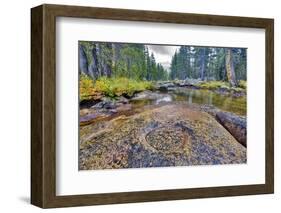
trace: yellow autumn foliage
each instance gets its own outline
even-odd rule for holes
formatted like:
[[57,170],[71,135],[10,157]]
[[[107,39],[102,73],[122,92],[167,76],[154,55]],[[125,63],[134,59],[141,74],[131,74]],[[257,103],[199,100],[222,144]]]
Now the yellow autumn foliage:
[[98,94],[102,94],[106,96],[113,97],[121,96],[124,95],[131,96],[136,92],[153,89],[153,83],[148,81],[143,81],[125,78],[126,77],[110,78],[102,77],[94,81],[89,77],[85,75],[81,75],[80,78],[80,100],[90,99],[94,96]]
[[82,74],[81,76],[80,74],[80,82],[79,86],[80,96],[80,101],[83,100],[90,99],[92,95],[93,96],[96,92],[96,91],[94,87],[94,82],[91,78],[87,76]]

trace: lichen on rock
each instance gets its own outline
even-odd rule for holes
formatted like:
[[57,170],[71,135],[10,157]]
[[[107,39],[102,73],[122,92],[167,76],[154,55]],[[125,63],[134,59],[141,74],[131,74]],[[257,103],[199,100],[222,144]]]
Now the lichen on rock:
[[219,124],[215,118],[209,114],[195,108],[191,108],[185,104],[166,103],[145,109],[138,113],[130,115],[125,115],[108,120],[95,123],[80,128],[80,152],[79,167],[81,170],[90,169],[132,168],[149,167],[159,167],[178,166],[203,165],[246,163],[246,148],[239,143],[223,126]]

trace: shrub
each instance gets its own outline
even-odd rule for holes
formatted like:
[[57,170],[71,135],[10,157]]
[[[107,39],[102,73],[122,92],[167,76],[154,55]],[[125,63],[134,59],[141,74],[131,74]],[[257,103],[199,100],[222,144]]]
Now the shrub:
[[108,78],[102,77],[95,82],[95,90],[101,92],[107,96],[112,97],[120,96],[123,95],[132,96],[135,92],[139,92],[145,90],[152,89],[153,87],[152,83],[147,81],[140,81],[126,78],[122,77],[118,78]]
[[91,98],[91,96],[95,94],[94,83],[92,79],[86,75],[82,74],[80,76],[80,85],[79,83],[80,91],[80,101],[82,100],[86,100]]
[[81,100],[89,98],[95,94],[101,93],[106,96],[113,98],[119,96],[125,95],[126,96],[132,96],[134,93],[146,90],[150,90],[154,88],[152,82],[136,80],[125,78],[126,77],[110,78],[102,77],[96,80],[95,82],[88,77],[83,75],[80,79],[80,97],[83,99]]

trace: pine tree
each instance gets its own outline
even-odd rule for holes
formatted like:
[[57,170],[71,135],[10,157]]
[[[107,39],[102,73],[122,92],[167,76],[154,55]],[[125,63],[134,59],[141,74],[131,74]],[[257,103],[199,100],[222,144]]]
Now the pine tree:
[[231,48],[209,47],[181,46],[177,49],[172,57],[169,72],[160,64],[155,59],[154,53],[148,51],[148,46],[141,44],[130,44],[80,41],[78,46],[79,50],[79,73],[83,73],[94,79],[104,76],[109,77],[125,77],[133,79],[154,81],[172,79],[172,80],[177,79],[183,80],[187,78],[206,80],[212,80],[229,81],[232,86],[237,86],[237,80],[246,80],[247,50],[244,48]]

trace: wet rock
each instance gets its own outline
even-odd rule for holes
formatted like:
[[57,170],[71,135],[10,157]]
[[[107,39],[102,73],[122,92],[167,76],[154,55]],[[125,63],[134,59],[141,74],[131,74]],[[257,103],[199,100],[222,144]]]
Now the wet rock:
[[83,126],[88,125],[94,122],[104,118],[108,117],[114,113],[112,112],[104,113],[96,112],[94,113],[90,113],[86,115],[82,116],[80,116],[80,126]]
[[173,86],[169,87],[165,86],[160,86],[159,89],[159,91],[164,92],[172,91],[177,87]]
[[101,102],[100,102],[96,104],[91,107],[93,109],[107,109],[109,110],[116,109],[116,108],[126,104],[128,104],[129,100],[127,98],[120,96],[122,97],[118,97],[115,101],[115,99],[112,99],[104,97]]
[[120,97],[118,97],[116,101],[117,103],[122,104],[126,104],[130,101],[128,99],[122,96]]
[[94,105],[100,101],[100,99],[94,100],[95,99],[91,99],[89,100],[82,100],[79,104],[80,109],[85,109],[89,108]]
[[109,112],[113,114],[118,112],[118,110],[116,109],[109,109]]
[[122,105],[117,105],[119,106],[115,109],[116,111],[117,112],[121,112],[130,111],[132,109],[132,105],[130,104],[120,104]]
[[100,115],[96,114],[87,114],[89,115],[81,116],[80,117],[80,123],[83,123],[88,122],[98,117]]
[[164,86],[160,86],[159,89],[159,91],[164,92],[168,92],[168,87]]
[[102,101],[92,106],[91,108],[96,109],[103,109],[101,108],[108,109],[115,109],[116,107],[116,103],[115,101],[108,98],[103,98]]
[[227,112],[217,112],[216,115],[217,120],[235,137],[237,141],[239,141],[242,145],[246,147],[247,145],[247,127],[246,118]]

